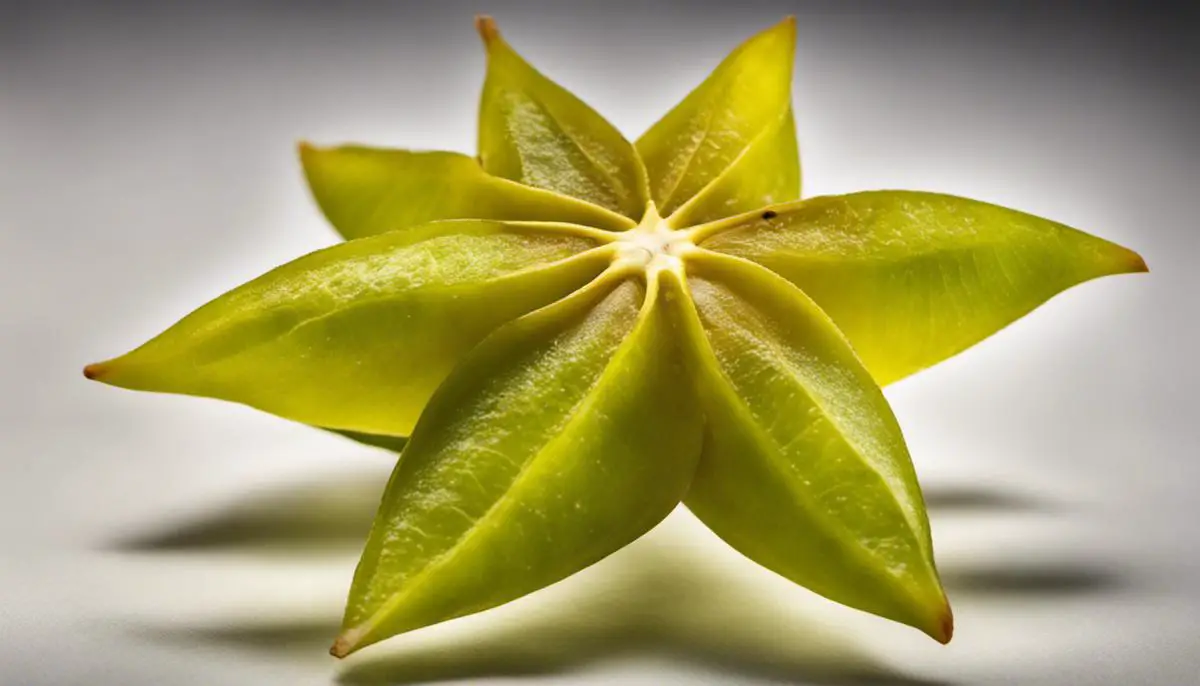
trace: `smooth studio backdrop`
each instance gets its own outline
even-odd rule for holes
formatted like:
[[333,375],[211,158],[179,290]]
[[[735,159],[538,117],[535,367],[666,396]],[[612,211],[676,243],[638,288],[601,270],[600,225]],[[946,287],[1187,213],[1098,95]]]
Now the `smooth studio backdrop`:
[[[768,2],[442,2],[431,3],[0,2],[0,682],[7,684],[372,684],[526,677],[544,683],[1186,684],[1200,674],[1200,406],[1197,402],[1200,274],[1197,11],[1156,3]],[[267,269],[337,240],[307,195],[294,151],[298,139],[472,152],[484,57],[471,25],[474,12],[493,13],[513,45],[635,138],[745,37],[793,12],[799,18],[795,100],[807,196],[877,188],[936,190],[991,201],[1065,222],[1142,252],[1151,274],[1109,278],[1074,289],[965,354],[888,389],[929,498],[938,557],[956,613],[958,635],[944,648],[911,630],[832,605],[736,557],[682,511],[644,540],[570,581],[496,611],[401,637],[341,664],[326,656],[360,547],[393,457],[319,432],[218,401],[130,393],[84,381],[79,368],[140,343],[196,306]]]

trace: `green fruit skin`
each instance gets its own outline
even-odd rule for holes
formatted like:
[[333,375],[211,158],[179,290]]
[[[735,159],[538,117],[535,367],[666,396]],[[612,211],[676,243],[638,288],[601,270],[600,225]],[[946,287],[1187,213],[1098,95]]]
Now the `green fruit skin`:
[[486,174],[477,161],[463,154],[444,152],[418,152],[351,146],[320,148],[301,143],[300,156],[310,190],[326,218],[343,237],[350,240],[418,226],[437,220],[464,219],[550,221],[576,223],[618,232],[635,226],[630,219],[589,203]]
[[327,428],[395,436],[408,436],[432,393],[466,353],[497,326],[576,291],[604,269],[612,258],[589,249],[597,244],[579,236],[532,230],[496,222],[462,221],[429,224],[421,228],[352,241],[304,256],[208,303],[135,351],[84,370],[90,377],[124,388],[204,396],[239,402],[293,420]]
[[707,249],[755,261],[791,281],[822,307],[847,337],[878,383],[884,386],[939,362],[986,338],[1067,288],[1104,275],[1148,271],[1141,257],[1129,249],[1049,220],[982,202],[940,194],[906,191],[876,191],[816,198],[776,207],[720,223],[722,230],[700,244]]
[[885,399],[840,333],[818,307],[786,281],[752,263],[700,252],[686,262],[687,282],[677,282],[680,321],[689,334],[692,365],[707,417],[704,451],[685,503],[711,530],[750,559],[828,598],[917,628],[944,643],[951,639],[952,617],[936,571],[925,508],[903,437]]
[[405,449],[390,482],[353,584],[341,637],[332,651],[339,656],[396,634],[502,604],[550,584],[595,562],[644,534],[673,509],[686,492],[699,454],[703,422],[653,280],[647,296],[638,280],[606,279],[552,306],[523,317],[497,331],[472,352],[435,395]]

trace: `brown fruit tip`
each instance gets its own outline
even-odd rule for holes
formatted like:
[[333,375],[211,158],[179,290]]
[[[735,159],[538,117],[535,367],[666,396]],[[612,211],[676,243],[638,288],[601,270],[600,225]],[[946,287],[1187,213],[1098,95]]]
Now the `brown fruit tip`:
[[1143,257],[1135,252],[1131,251],[1130,268],[1130,273],[1147,273],[1150,271]]
[[332,656],[336,658],[341,659],[349,655],[353,648],[352,646],[345,636],[340,636],[335,641],[329,651]]
[[940,619],[937,634],[932,636],[935,640],[944,645],[950,642],[953,636],[954,630],[954,620],[952,611],[949,605],[947,604]]
[[787,15],[782,20],[772,27],[767,31],[782,31],[789,35],[793,41],[795,39],[796,31],[796,19],[795,15]]
[[350,654],[361,647],[361,642],[364,632],[361,627],[356,627],[342,632],[336,639],[329,651],[331,655],[339,659],[343,658]]
[[84,377],[90,380],[99,380],[109,368],[103,363],[95,363],[87,365],[83,368],[83,373]]
[[493,43],[500,40],[501,36],[496,22],[491,16],[485,15],[477,15],[475,18],[475,25],[476,29],[484,43],[489,46]]

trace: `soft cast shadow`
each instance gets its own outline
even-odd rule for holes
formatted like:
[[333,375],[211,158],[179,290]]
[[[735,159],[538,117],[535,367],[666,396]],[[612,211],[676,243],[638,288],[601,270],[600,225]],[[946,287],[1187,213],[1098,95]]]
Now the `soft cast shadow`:
[[[364,542],[387,480],[387,473],[381,471],[271,488],[246,494],[239,500],[194,516],[191,521],[177,522],[118,538],[111,546],[117,550],[131,552],[168,552],[237,549],[249,552],[260,549],[297,548],[336,548],[341,550],[359,547]],[[1022,494],[979,487],[934,487],[925,490],[926,507],[935,514],[967,512],[1002,514],[1052,509],[1050,504]]]
[[236,549],[248,551],[285,548],[345,550],[359,548],[365,541],[387,480],[387,472],[380,471],[348,477],[296,484],[251,493],[234,502],[198,515],[191,521],[180,522],[119,538],[111,547],[126,552],[167,552]]
[[[368,649],[346,661],[338,681],[349,686],[424,683],[485,677],[556,674],[623,657],[651,656],[672,658],[714,671],[758,679],[819,684],[933,686],[937,683],[898,673],[863,652],[851,637],[820,621],[808,605],[779,600],[778,590],[761,589],[725,565],[708,563],[713,549],[672,544],[671,536],[649,536],[577,577],[488,613],[421,630]],[[249,550],[298,547],[342,553],[363,544],[387,477],[383,471],[260,492],[189,522],[126,538],[118,548],[145,552],[191,550],[206,552],[230,548]],[[195,627],[166,626],[144,627],[139,633],[157,640],[192,645],[202,643],[287,657],[323,654],[337,632],[337,618],[306,616]],[[1118,575],[1084,564],[1032,569],[1010,566],[975,569],[943,568],[943,578],[955,598],[1036,596],[1048,598],[1108,590],[1120,584]],[[931,512],[993,512],[1001,514],[1043,509],[1045,504],[1018,494],[984,489],[932,488],[926,494]]]
[[[674,535],[651,535],[570,580],[489,612],[425,629],[376,645],[345,661],[337,682],[349,686],[426,683],[488,677],[536,676],[563,673],[622,658],[648,657],[673,659],[715,672],[762,680],[837,685],[896,684],[902,686],[937,686],[938,682],[923,680],[892,670],[863,652],[851,636],[817,620],[810,607],[779,601],[778,586],[763,588],[745,578],[746,563],[732,554],[724,557],[726,564],[710,562],[711,547],[679,544]],[[293,660],[325,653],[338,629],[335,618],[287,617],[257,622],[240,621],[218,625],[142,627],[140,636],[187,646],[210,644],[227,649],[251,651]]]
[[[896,684],[902,686],[936,686],[938,682],[922,680],[890,670],[858,649],[852,639],[816,622],[804,610],[783,608],[769,592],[756,592],[736,571],[707,564],[696,551],[667,544],[661,539],[643,541],[584,574],[587,578],[562,584],[498,610],[416,632],[369,649],[348,660],[337,681],[348,686],[375,686],[426,683],[487,677],[537,676],[564,673],[606,661],[642,656],[666,657],[745,678],[836,685]],[[156,628],[149,635],[189,646],[200,642],[294,657],[323,653],[338,630],[334,621],[300,620],[186,628]]]
[[1111,592],[1121,588],[1127,582],[1114,570],[1078,563],[1077,564],[1027,568],[1011,567],[970,570],[949,569],[942,574],[943,582],[951,593],[956,592],[964,596],[1002,596],[1006,597],[1029,596],[1060,597]]
[[210,626],[184,626],[174,625],[136,626],[132,632],[140,638],[183,646],[192,646],[198,644],[208,644],[230,649],[270,654],[320,655],[327,650],[332,637],[338,633],[338,624],[335,617],[305,619],[290,618],[251,622],[233,622]]
[[1057,505],[1033,496],[1009,490],[1003,490],[981,486],[936,486],[924,489],[924,500],[929,511],[938,514],[978,513],[989,514],[1001,514],[1055,511],[1062,509]]
[[461,631],[443,631],[434,640],[408,641],[406,636],[350,662],[338,681],[349,686],[383,686],[501,675],[513,676],[557,673],[615,659],[643,656],[667,657],[742,677],[819,684],[890,684],[926,686],[937,684],[895,672],[864,653],[851,638],[819,623],[803,610],[785,607],[769,591],[755,590],[734,567],[706,564],[702,549],[671,546],[660,538],[640,541],[582,584],[551,590],[555,595],[498,616],[483,629],[463,626]]

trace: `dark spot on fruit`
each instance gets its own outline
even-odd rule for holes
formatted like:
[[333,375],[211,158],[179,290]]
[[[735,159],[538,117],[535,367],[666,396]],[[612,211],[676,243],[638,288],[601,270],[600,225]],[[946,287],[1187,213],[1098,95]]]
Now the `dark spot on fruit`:
[[778,213],[772,210],[767,210],[762,213],[761,216],[762,219],[767,220],[775,218]]

